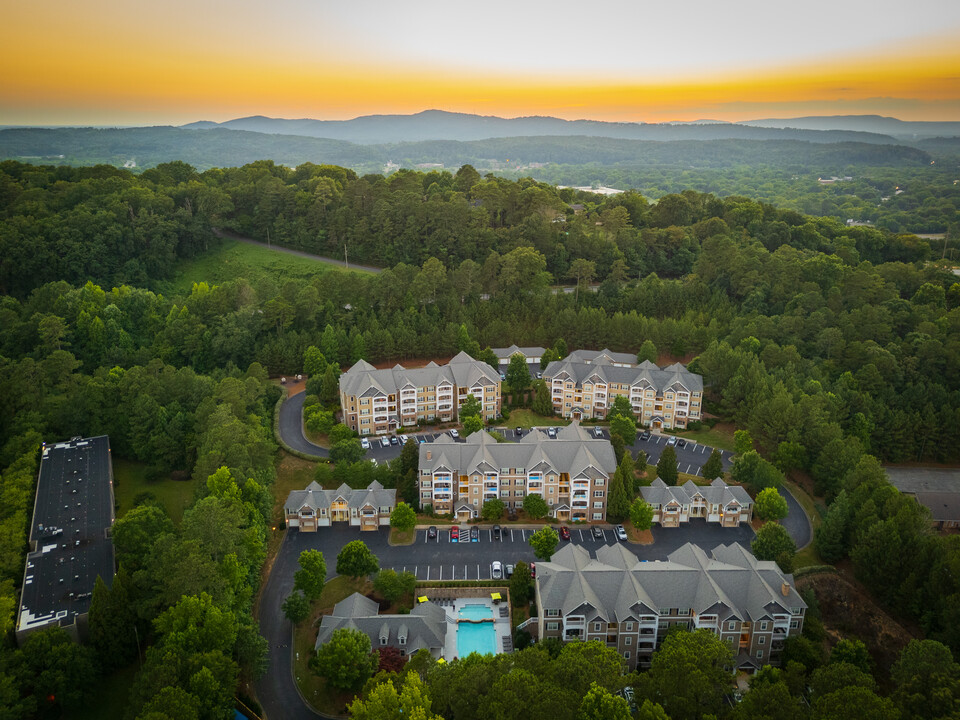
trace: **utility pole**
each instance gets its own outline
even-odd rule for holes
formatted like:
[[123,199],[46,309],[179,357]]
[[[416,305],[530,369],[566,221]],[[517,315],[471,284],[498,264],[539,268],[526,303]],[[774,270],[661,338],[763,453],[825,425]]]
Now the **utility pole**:
[[347,254],[347,245],[345,242],[344,248],[345,266],[349,270],[349,266]]

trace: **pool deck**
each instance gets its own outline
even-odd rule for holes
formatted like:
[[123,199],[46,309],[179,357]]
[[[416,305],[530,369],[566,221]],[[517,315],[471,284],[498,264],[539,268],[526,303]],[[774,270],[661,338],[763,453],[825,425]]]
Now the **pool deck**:
[[[483,605],[492,611],[496,635],[495,644],[497,654],[512,651],[512,634],[509,613],[509,606],[504,600],[496,607],[490,598],[457,598],[440,602],[447,615],[447,628],[444,645],[443,657],[449,661],[458,657],[457,644],[457,632],[460,609],[467,605]],[[500,617],[500,610],[503,606],[508,608],[508,617]]]

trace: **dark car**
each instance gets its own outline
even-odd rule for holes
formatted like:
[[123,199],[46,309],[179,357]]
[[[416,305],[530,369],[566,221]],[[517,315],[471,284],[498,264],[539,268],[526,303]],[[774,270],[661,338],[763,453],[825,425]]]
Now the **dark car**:
[[391,445],[395,445],[393,446],[399,445],[399,440],[396,436],[392,436],[391,435],[390,440]]
[[437,539],[437,528],[434,526],[428,527],[427,536],[430,539]]
[[518,426],[518,427],[515,428],[515,436],[521,436],[522,434],[522,428]]
[[533,561],[529,564],[530,576],[533,580],[536,576],[536,565]]
[[474,526],[470,528],[470,538],[471,542],[479,542],[480,536],[479,527]]
[[644,441],[650,440],[651,434],[649,430],[643,430],[645,431],[641,432],[639,438]]
[[500,525],[494,525],[492,529],[493,539],[496,540],[502,540],[502,531]]
[[677,443],[677,447],[680,448],[684,448],[686,445],[686,441],[682,439],[678,439]]
[[515,568],[513,564],[507,564],[505,567],[504,572],[506,579],[510,579],[514,573]]
[[606,538],[603,531],[599,526],[594,526],[592,529],[592,533],[594,538],[602,540]]
[[561,526],[559,530],[559,535],[562,540],[570,541],[571,535],[569,528],[565,526]]

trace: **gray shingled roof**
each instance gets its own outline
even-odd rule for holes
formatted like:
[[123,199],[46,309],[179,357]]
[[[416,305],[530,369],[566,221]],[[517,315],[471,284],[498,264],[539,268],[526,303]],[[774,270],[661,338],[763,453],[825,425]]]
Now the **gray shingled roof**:
[[960,494],[953,492],[928,492],[922,491],[916,493],[915,497],[919,503],[929,509],[933,521],[940,522],[960,522]]
[[[559,609],[562,616],[582,613],[588,621],[597,618],[607,622],[620,622],[647,613],[657,614],[660,608],[691,608],[695,614],[716,613],[721,622],[729,618],[754,621],[777,614],[790,614],[792,608],[807,607],[793,586],[792,576],[783,574],[774,562],[758,560],[739,544],[717,546],[709,555],[698,546],[688,543],[669,555],[667,561],[641,562],[621,544],[598,548],[596,559],[591,559],[588,551],[580,545],[565,545],[547,562],[539,562],[536,584],[543,609]],[[787,586],[786,596],[782,591],[785,582]]]
[[581,385],[586,381],[625,384],[645,389],[651,387],[661,394],[668,389],[702,392],[703,388],[702,377],[689,371],[679,363],[661,369],[647,361],[635,367],[623,367],[593,362],[589,363],[573,361],[569,357],[565,360],[550,362],[544,373],[544,377],[550,379],[556,378],[569,379]]
[[526,347],[520,347],[513,345],[506,348],[491,348],[494,355],[503,362],[508,362],[513,355],[518,353],[527,358],[541,358],[546,348],[536,346]]
[[[343,627],[361,631],[369,637],[373,650],[384,646],[380,638],[386,638],[386,645],[404,649],[409,656],[422,648],[430,650],[443,648],[446,635],[447,612],[432,602],[419,603],[407,615],[378,615],[378,604],[357,592],[335,605],[331,614],[323,617],[315,645],[315,649],[328,642],[333,632]],[[400,638],[405,638],[405,642],[401,645]]]
[[500,383],[499,373],[484,362],[475,360],[463,351],[449,361],[448,365],[440,366],[432,362],[422,368],[405,368],[398,364],[389,369],[378,370],[362,359],[340,376],[340,390],[347,394],[362,397],[394,394],[404,387],[432,387],[447,384],[468,387],[478,384],[483,386]]
[[542,431],[533,431],[524,436],[519,443],[498,443],[488,432],[478,432],[471,435],[463,442],[457,442],[443,434],[437,440],[419,445],[419,468],[433,472],[443,468],[462,475],[492,471],[498,473],[500,468],[523,468],[528,471],[537,470],[569,473],[571,479],[581,476],[587,478],[608,477],[615,472],[617,465],[612,447],[606,439],[594,438],[575,423],[559,431],[557,439],[549,439]]
[[655,507],[661,507],[673,500],[681,505],[690,503],[696,494],[702,496],[706,502],[721,505],[725,505],[732,501],[736,501],[741,507],[747,507],[752,505],[753,501],[745,489],[738,485],[727,486],[720,477],[714,480],[709,486],[699,486],[690,479],[683,486],[668,486],[658,477],[650,485],[640,488],[641,494],[646,502]]
[[637,365],[637,358],[635,354],[615,352],[605,348],[602,350],[576,350],[572,352],[567,356],[566,360],[579,363],[601,363],[605,364],[614,363],[624,363],[632,365]]
[[325,490],[315,482],[311,482],[305,490],[291,492],[285,502],[284,509],[287,514],[297,513],[304,506],[310,507],[315,511],[321,507],[328,507],[340,497],[351,508],[361,508],[367,506],[378,508],[393,508],[396,504],[396,489],[385,489],[378,481],[373,481],[364,489],[352,489],[347,484],[343,484],[335,490]]

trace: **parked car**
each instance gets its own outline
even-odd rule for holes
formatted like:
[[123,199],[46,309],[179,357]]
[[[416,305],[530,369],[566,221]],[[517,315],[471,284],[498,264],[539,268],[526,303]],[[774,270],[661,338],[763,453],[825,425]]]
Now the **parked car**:
[[494,540],[501,541],[502,539],[502,530],[500,525],[494,525],[492,529],[492,536]]
[[542,379],[542,373],[541,371],[537,371],[536,374],[536,378],[538,379]]
[[522,434],[522,428],[518,426],[518,427],[515,428],[515,436],[521,436]]
[[452,438],[457,439],[459,438],[459,432],[455,429],[450,429],[449,434]]
[[438,534],[436,526],[431,526],[428,528],[427,535],[428,539],[436,539]]
[[470,528],[470,538],[471,542],[480,542],[480,534],[479,527],[474,526]]
[[424,444],[428,441],[427,440],[426,436],[419,436],[417,439],[419,444]]
[[500,371],[502,372],[498,373],[500,374],[501,380],[506,380],[506,376],[505,372]]
[[470,535],[470,531],[465,528],[460,532],[459,539],[459,543],[467,543],[471,541]]
[[371,449],[370,441],[366,438],[362,438],[361,441],[361,445],[362,449],[367,450]]
[[592,529],[593,538],[602,540],[606,538],[603,531],[599,526],[594,526]]
[[640,439],[644,441],[647,441],[651,438],[651,434],[649,430],[645,430],[640,433]]
[[676,446],[678,440],[676,436],[670,436],[667,442],[668,447],[669,446]]
[[400,444],[400,442],[397,436],[391,436],[390,439],[390,444],[396,446]]
[[459,538],[459,527],[453,526],[450,531],[450,542],[457,542]]
[[510,579],[514,573],[516,567],[512,564],[507,564],[504,569],[505,577],[508,579]]
[[532,561],[529,565],[530,575],[531,579],[535,579],[536,575],[536,564]]
[[501,561],[493,561],[491,567],[491,575],[492,579],[503,579],[503,567]]
[[628,686],[623,689],[624,696],[633,711],[635,706],[634,697],[634,691],[632,687]]
[[603,438],[603,432],[602,428],[598,426],[599,427],[595,427],[593,433],[595,438]]
[[390,442],[389,438],[385,437],[381,439],[381,446],[385,448],[390,447]]
[[404,434],[400,435],[399,439],[400,443],[404,445],[408,442],[409,438],[408,435]]
[[627,541],[627,534],[623,525],[617,525],[615,528],[616,535],[618,540],[623,541]]
[[677,447],[680,448],[684,448],[687,444],[685,440],[681,438],[677,440]]
[[547,434],[549,438],[556,438],[557,436],[557,428],[555,427],[551,427],[547,429]]
[[559,533],[560,539],[568,541],[571,539],[571,533],[568,527],[564,526],[560,526]]

